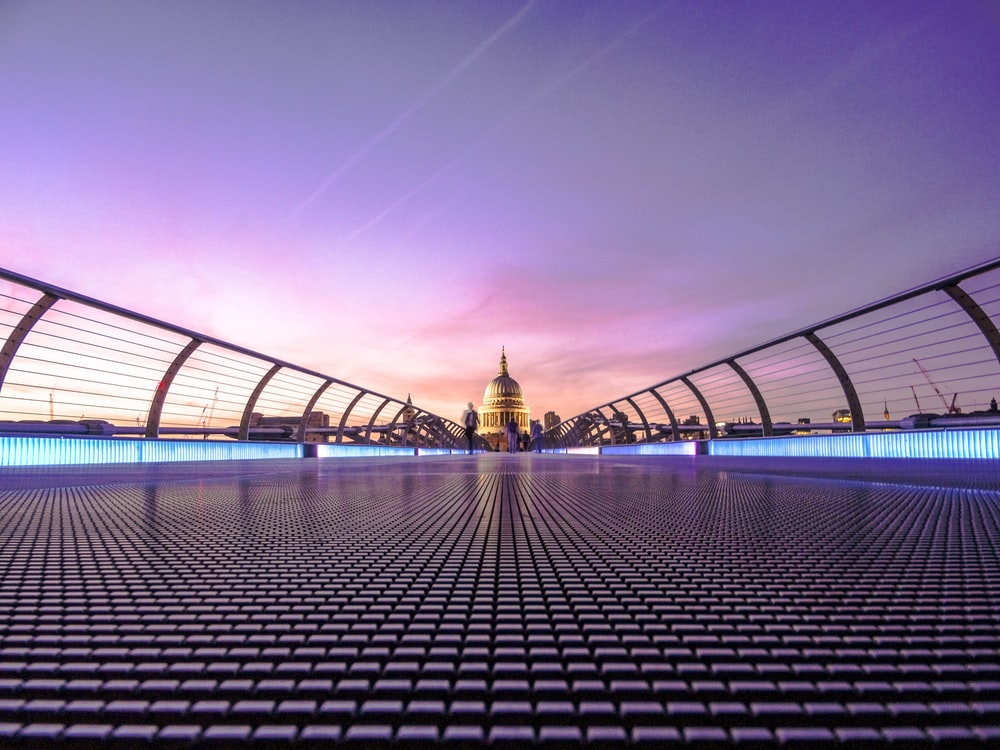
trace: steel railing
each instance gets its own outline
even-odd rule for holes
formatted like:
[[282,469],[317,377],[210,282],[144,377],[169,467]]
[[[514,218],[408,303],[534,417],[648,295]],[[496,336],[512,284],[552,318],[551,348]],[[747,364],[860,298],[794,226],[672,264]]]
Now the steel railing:
[[1000,417],[995,398],[1000,397],[1000,334],[995,321],[1000,317],[1000,258],[798,331],[597,406],[562,422],[547,434],[548,444],[561,447],[663,442],[734,437],[897,430],[923,427],[999,425]]
[[404,401],[229,343],[8,271],[0,271],[0,434],[107,435],[140,439],[176,436],[220,440],[266,440],[455,448],[465,447],[464,429],[458,424]]

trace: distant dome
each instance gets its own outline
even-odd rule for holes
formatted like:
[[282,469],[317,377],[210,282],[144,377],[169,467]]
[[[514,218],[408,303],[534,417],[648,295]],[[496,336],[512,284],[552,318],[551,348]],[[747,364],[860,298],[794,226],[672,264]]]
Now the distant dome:
[[524,399],[521,387],[518,382],[509,375],[505,352],[502,352],[499,373],[487,386],[484,393],[483,407],[512,406],[524,407]]
[[487,441],[494,451],[506,446],[506,427],[511,420],[516,421],[521,431],[527,431],[530,427],[530,410],[526,405],[520,384],[509,374],[505,351],[502,349],[498,375],[490,381],[485,389],[482,406],[479,412],[480,422],[478,431]]
[[523,400],[523,394],[520,385],[512,378],[508,376],[498,376],[489,383],[484,393],[484,404],[488,404],[497,400],[514,398]]

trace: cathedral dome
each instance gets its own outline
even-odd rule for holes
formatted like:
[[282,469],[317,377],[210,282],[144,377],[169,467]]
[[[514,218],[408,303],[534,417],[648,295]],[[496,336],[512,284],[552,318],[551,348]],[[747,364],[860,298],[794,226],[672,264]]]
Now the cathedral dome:
[[518,382],[509,375],[505,352],[502,352],[498,374],[487,386],[484,393],[483,403],[485,407],[507,405],[524,407],[524,399],[521,387]]
[[480,419],[478,433],[482,435],[494,451],[506,446],[506,429],[511,420],[516,421],[521,432],[530,429],[530,410],[526,405],[521,386],[509,373],[505,351],[502,349],[498,375],[490,381],[485,389],[482,406],[479,412]]
[[484,403],[494,401],[500,399],[508,399],[515,398],[523,400],[523,394],[520,385],[512,378],[508,376],[498,376],[489,383],[484,393]]

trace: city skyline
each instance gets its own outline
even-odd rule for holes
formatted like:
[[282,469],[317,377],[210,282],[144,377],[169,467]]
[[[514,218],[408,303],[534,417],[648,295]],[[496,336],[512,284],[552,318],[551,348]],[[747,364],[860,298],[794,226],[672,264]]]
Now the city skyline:
[[15,104],[0,120],[0,267],[396,396],[455,420],[468,400],[479,404],[503,346],[534,415],[555,410],[564,418],[726,355],[1000,255],[1000,147],[1000,12],[993,3],[971,0],[942,6],[932,2],[840,3],[591,3],[527,2],[396,4],[222,4],[10,2],[0,6],[0,96]]

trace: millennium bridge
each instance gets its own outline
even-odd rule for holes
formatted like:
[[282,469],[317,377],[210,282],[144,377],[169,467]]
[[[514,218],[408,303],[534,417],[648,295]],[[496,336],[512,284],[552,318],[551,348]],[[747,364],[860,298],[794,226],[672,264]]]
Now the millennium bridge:
[[1000,417],[994,399],[1000,388],[1000,261],[943,279],[602,404],[549,430],[543,454],[465,453],[461,426],[411,403],[9,272],[0,272],[0,696],[1,747],[758,747],[990,747],[1000,740]]

